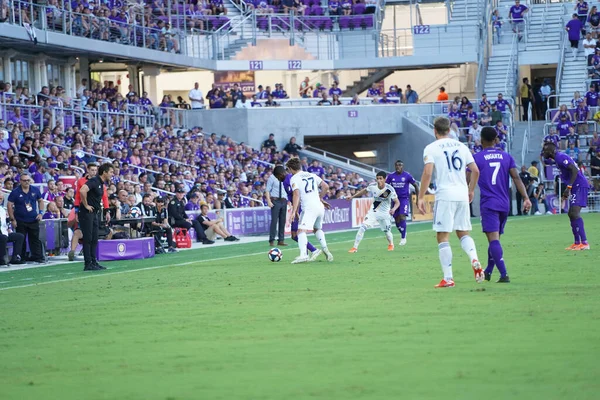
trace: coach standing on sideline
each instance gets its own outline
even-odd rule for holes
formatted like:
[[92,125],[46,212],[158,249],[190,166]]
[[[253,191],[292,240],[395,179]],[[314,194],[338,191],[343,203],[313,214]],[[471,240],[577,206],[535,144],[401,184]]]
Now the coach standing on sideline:
[[265,194],[268,206],[271,208],[271,219],[269,239],[269,245],[273,247],[276,233],[278,234],[278,246],[288,246],[284,242],[284,232],[286,220],[287,208],[287,196],[283,188],[283,184],[272,173],[267,182]]
[[104,186],[112,177],[114,173],[114,168],[112,164],[107,163],[100,166],[98,173],[95,177],[89,179],[80,189],[80,198],[81,202],[79,210],[79,222],[83,237],[84,267],[84,271],[90,271],[107,269],[99,264],[96,258],[98,239],[98,235],[100,220],[102,213],[102,199],[104,192]]
[[[44,257],[42,253],[42,247],[39,238],[39,222],[42,218],[43,202],[42,196],[38,188],[31,186],[32,179],[28,172],[20,174],[20,186],[16,187],[10,194],[8,198],[8,213],[13,226],[17,232],[21,234],[28,240],[31,254],[30,260],[39,263],[44,263]],[[21,260],[26,261],[26,246],[23,246],[21,253]]]

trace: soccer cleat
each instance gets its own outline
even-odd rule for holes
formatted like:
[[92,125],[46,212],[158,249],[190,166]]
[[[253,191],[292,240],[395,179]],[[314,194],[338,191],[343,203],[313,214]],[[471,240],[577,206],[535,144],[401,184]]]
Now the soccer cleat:
[[491,279],[491,273],[484,272],[484,280],[486,281],[490,281]]
[[442,279],[440,283],[434,286],[434,288],[442,288],[451,287],[455,287],[455,285],[454,281],[450,279],[451,280],[446,281],[445,279]]
[[393,244],[389,244],[387,249],[388,251],[392,251],[394,250],[394,246]]
[[497,283],[510,283],[510,279],[508,275],[507,276],[501,277],[495,282]]
[[300,256],[298,256],[290,263],[292,264],[296,264],[309,262],[310,260],[308,256],[304,257]]
[[571,251],[579,250],[580,244],[572,244],[572,245],[566,248],[565,250],[573,250]]
[[323,252],[319,249],[316,249],[311,255],[309,258],[309,261],[315,261],[322,253]]
[[578,250],[590,250],[590,245],[587,243],[582,243],[581,245],[580,243]]
[[479,283],[483,282],[484,278],[484,272],[481,267],[481,265],[478,260],[473,260],[472,263],[472,267],[473,269],[476,282]]
[[330,262],[334,261],[334,258],[331,252],[327,249],[323,249],[323,251],[325,254],[327,258],[327,261]]
[[353,247],[347,252],[352,253],[357,253],[358,249],[354,247]]
[[73,251],[69,251],[68,254],[68,261],[74,261],[75,257],[75,252]]
[[402,238],[400,242],[399,243],[400,246],[402,246],[406,245],[407,241],[406,238]]

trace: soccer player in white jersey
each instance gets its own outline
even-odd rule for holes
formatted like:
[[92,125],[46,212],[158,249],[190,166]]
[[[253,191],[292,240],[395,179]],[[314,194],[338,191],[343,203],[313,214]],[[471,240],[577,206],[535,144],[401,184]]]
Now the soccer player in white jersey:
[[[439,257],[443,273],[443,278],[436,288],[455,287],[452,271],[452,252],[449,242],[450,233],[455,231],[460,240],[462,249],[468,254],[475,275],[475,279],[479,284],[484,278],[484,273],[479,263],[475,243],[469,234],[471,228],[469,204],[473,200],[474,192],[479,176],[479,170],[469,149],[461,142],[451,139],[449,135],[450,127],[449,118],[439,117],[434,120],[434,132],[437,140],[427,146],[424,151],[424,165],[418,202],[418,208],[424,215],[426,211],[424,197],[435,171],[436,193],[433,220],[433,228],[437,233]],[[467,166],[471,173],[471,178],[468,185],[466,178],[466,170]]]
[[291,264],[303,263],[310,261],[307,251],[307,233],[314,230],[315,235],[319,241],[324,252],[329,262],[333,261],[333,256],[328,249],[326,240],[322,225],[324,217],[325,208],[329,209],[330,205],[322,199],[328,191],[329,187],[321,178],[314,174],[302,171],[301,163],[298,158],[291,158],[286,165],[290,173],[293,175],[290,181],[291,187],[293,191],[292,214],[292,222],[298,217],[298,210],[301,205],[302,211],[298,228],[298,243],[300,251],[300,255]]
[[[372,206],[360,227],[357,233],[353,247],[349,251],[349,253],[357,253],[359,244],[363,238],[365,232],[371,224],[378,223],[381,229],[385,234],[388,241],[388,251],[394,251],[393,236],[391,231],[392,221],[392,217],[400,205],[396,192],[392,186],[386,183],[386,173],[382,171],[376,174],[376,183],[372,183],[368,187],[361,190],[349,199],[361,197],[367,193],[373,195],[373,202]],[[392,209],[391,206],[391,201],[395,202]]]

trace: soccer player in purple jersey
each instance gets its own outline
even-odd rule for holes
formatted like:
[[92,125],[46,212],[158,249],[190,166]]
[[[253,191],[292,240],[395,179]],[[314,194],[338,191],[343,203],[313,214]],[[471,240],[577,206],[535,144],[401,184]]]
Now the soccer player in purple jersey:
[[511,198],[510,194],[509,177],[512,177],[516,187],[524,200],[523,207],[525,211],[529,210],[531,203],[521,179],[513,157],[509,154],[495,147],[498,133],[492,127],[484,127],[481,133],[483,151],[474,155],[474,159],[480,171],[478,183],[480,190],[480,205],[482,230],[486,235],[489,243],[488,252],[488,264],[484,272],[484,279],[489,281],[495,265],[500,273],[500,278],[496,283],[510,283],[503,257],[503,251],[500,241],[500,236],[504,233],[504,229],[510,209]]
[[393,187],[400,202],[400,207],[397,208],[393,215],[397,228],[402,236],[399,245],[406,245],[407,224],[406,220],[409,213],[410,195],[410,184],[414,187],[417,197],[419,192],[419,186],[416,180],[412,176],[411,174],[403,170],[403,163],[400,159],[395,162],[395,172],[388,175],[385,182]]
[[[273,172],[275,176],[282,184],[287,196],[289,202],[293,202],[293,192],[290,181],[293,174],[288,174],[283,166],[276,166]],[[295,218],[291,223],[291,236],[293,241],[298,242],[298,230],[299,218]],[[309,242],[307,244],[307,249],[312,253],[308,261],[314,261],[322,252],[321,250],[316,248]],[[301,209],[299,209],[298,213],[301,213]]]
[[589,250],[590,246],[587,241],[583,220],[580,215],[581,207],[587,207],[587,200],[589,188],[589,183],[577,166],[574,160],[565,154],[557,151],[556,146],[551,142],[546,142],[543,147],[544,156],[555,161],[556,165],[560,172],[560,177],[562,181],[567,183],[567,187],[563,193],[562,198],[569,201],[569,209],[568,214],[570,221],[574,238],[574,244],[568,247],[567,250]]

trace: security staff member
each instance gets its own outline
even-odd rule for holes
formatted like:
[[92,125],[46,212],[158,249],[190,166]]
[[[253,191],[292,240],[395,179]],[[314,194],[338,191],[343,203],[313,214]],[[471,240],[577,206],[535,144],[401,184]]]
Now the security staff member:
[[88,180],[80,189],[80,196],[81,202],[79,210],[79,222],[83,237],[84,267],[84,271],[93,271],[106,269],[97,262],[96,256],[98,240],[98,234],[102,212],[102,199],[104,192],[104,185],[110,181],[114,173],[114,168],[112,164],[107,163],[100,166],[96,176]]
[[7,264],[5,258],[7,251],[6,242],[13,242],[13,251],[10,263],[15,265],[25,263],[21,259],[21,254],[24,243],[24,237],[21,233],[13,232],[9,233],[7,223],[7,212],[3,205],[4,199],[4,193],[0,192],[0,266],[6,266]]
[[214,242],[208,239],[201,224],[197,219],[189,218],[185,212],[185,204],[183,200],[186,191],[182,188],[176,189],[176,198],[170,201],[168,207],[167,213],[168,211],[170,225],[174,228],[183,228],[188,230],[193,226],[196,233],[196,241],[205,244],[214,244]]
[[[16,187],[10,194],[8,198],[8,213],[13,227],[28,240],[31,254],[29,259],[37,263],[43,263],[45,262],[42,250],[42,245],[39,239],[39,222],[42,218],[43,202],[42,196],[38,188],[31,186],[32,179],[28,172],[20,174],[20,186]],[[26,261],[26,246],[23,246],[21,253],[21,259]]]

